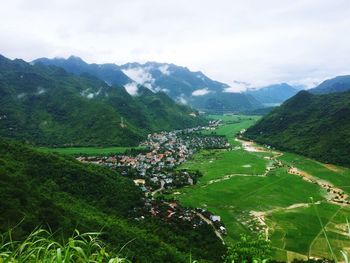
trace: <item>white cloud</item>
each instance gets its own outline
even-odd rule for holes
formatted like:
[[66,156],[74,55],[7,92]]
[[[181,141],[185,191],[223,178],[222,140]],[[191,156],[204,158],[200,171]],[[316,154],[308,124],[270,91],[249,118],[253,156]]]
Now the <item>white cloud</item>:
[[99,95],[101,93],[102,89],[101,87],[97,92],[90,92],[90,89],[84,90],[79,94],[82,94],[80,95],[89,99],[93,99],[94,97]]
[[231,93],[235,93],[243,91],[252,86],[251,85],[251,84],[245,82],[233,81],[232,85],[229,87],[224,89],[224,92]]
[[209,88],[204,88],[202,89],[198,89],[192,92],[192,96],[202,96],[207,94],[211,92],[207,89]]
[[314,79],[319,82],[330,76],[350,74],[350,34],[347,34],[350,26],[350,9],[349,0],[297,0],[291,1],[269,0],[223,0],[213,1],[207,0],[175,1],[153,0],[105,0],[102,4],[94,0],[54,0],[50,1],[32,0],[0,1],[0,10],[7,10],[1,14],[0,37],[0,53],[11,58],[22,58],[29,61],[39,57],[66,57],[72,54],[82,57],[91,63],[115,62],[121,64],[132,61],[150,61],[169,62],[188,67],[194,71],[202,71],[211,78],[224,82],[234,87],[233,80],[249,81],[254,86],[263,86],[271,83],[307,81],[307,79]]
[[166,64],[164,65],[163,65],[158,68],[161,72],[163,74],[169,76],[170,74],[169,67],[170,66]]
[[181,96],[177,97],[176,101],[180,103],[185,105],[189,103],[188,102],[184,97],[182,94]]
[[[147,88],[154,92],[159,91],[159,88],[154,86],[155,79],[152,76],[148,71],[148,68],[136,67],[130,67],[122,70],[124,74],[125,74],[135,82],[138,84],[142,85]],[[135,88],[135,87],[131,86],[136,84],[133,84],[129,87],[128,88],[132,91],[130,92],[134,92]]]
[[124,86],[126,90],[130,95],[134,96],[138,94],[138,84],[136,82],[133,82],[129,83],[125,85]]
[[39,86],[38,88],[37,86],[37,90],[36,95],[40,95],[45,93],[46,91],[47,90]]

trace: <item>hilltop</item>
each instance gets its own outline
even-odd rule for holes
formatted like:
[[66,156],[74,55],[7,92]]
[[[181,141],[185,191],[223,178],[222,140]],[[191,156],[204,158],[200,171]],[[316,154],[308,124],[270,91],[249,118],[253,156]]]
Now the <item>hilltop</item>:
[[[262,104],[249,94],[234,92],[228,92],[229,85],[218,81],[212,80],[203,73],[199,71],[190,71],[188,68],[169,63],[148,62],[143,64],[139,63],[128,63],[119,66],[114,64],[89,64],[85,62],[80,58],[72,56],[67,59],[54,59],[43,58],[32,61],[36,64],[54,65],[61,67],[70,72],[75,74],[88,73],[101,79],[109,83],[113,83],[113,73],[117,78],[117,83],[124,85],[131,94],[135,94],[138,85],[144,86],[155,92],[162,91],[167,94],[170,98],[183,104],[187,104],[192,106],[199,110],[207,112],[239,112],[253,110],[264,107]],[[120,74],[123,73],[123,81],[119,81]]]
[[314,158],[327,163],[331,163],[350,166],[350,158],[348,150],[350,146],[350,92],[321,95],[315,95],[306,91],[302,91],[274,110],[264,117],[257,123],[246,131],[245,136],[260,143],[267,144],[283,150],[290,151]]
[[144,87],[140,86],[138,96],[132,96],[122,87],[109,86],[106,82],[86,73],[79,75],[69,73],[63,69],[55,66],[47,66],[40,63],[32,65],[22,60],[11,60],[0,56],[0,102],[2,106],[0,110],[0,135],[27,141],[37,145],[60,146],[67,146],[136,145],[152,131],[176,129],[195,126],[204,122],[192,108],[175,103],[165,93],[159,92],[155,93]]
[[312,89],[308,91],[314,94],[325,94],[339,92],[344,92],[350,90],[350,78],[349,74],[344,76],[338,76],[334,78],[326,80],[316,87]]

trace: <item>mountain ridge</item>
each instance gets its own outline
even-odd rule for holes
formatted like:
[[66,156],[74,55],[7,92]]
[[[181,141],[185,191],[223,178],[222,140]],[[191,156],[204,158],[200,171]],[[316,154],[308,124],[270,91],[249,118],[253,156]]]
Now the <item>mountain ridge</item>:
[[245,136],[258,142],[270,145],[282,150],[294,152],[300,154],[328,163],[350,166],[350,157],[348,153],[350,146],[350,92],[335,93],[319,95],[313,94],[307,91],[301,91],[280,106],[273,110],[253,126],[247,129]]
[[[0,61],[0,103],[5,106],[0,109],[0,135],[19,139],[40,145],[53,146],[70,146],[135,145],[149,133],[154,131],[175,129],[189,127],[205,123],[201,118],[192,116],[193,109],[176,103],[160,94],[149,91],[146,97],[147,88],[142,88],[144,92],[138,96],[130,96],[123,87],[116,88],[93,76],[84,73],[79,76],[69,73],[62,68],[54,66],[47,66],[41,63],[31,65],[21,60],[10,60],[2,57]],[[121,127],[121,118],[126,126]],[[153,103],[158,107],[149,107]]]

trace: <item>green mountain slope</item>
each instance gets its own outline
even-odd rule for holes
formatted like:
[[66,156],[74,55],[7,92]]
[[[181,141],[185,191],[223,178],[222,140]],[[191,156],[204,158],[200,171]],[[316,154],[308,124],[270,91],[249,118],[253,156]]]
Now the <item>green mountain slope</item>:
[[187,262],[191,251],[194,258],[205,259],[209,262],[218,262],[224,251],[224,247],[208,225],[195,229],[185,223],[179,226],[168,224],[146,215],[143,221],[134,220],[134,208],[143,206],[143,196],[140,191],[131,180],[120,176],[109,169],[93,165],[82,164],[70,158],[52,154],[42,153],[21,144],[5,140],[0,137],[0,231],[4,232],[13,227],[12,236],[14,240],[20,240],[38,226],[49,228],[55,233],[57,239],[70,237],[76,228],[83,232],[91,232],[102,231],[102,239],[108,244],[109,248],[122,256],[126,256],[134,262]]
[[[264,107],[261,103],[248,94],[240,93],[229,93],[224,90],[230,87],[227,84],[212,80],[200,71],[196,72],[190,71],[188,68],[166,63],[148,62],[143,64],[137,63],[128,63],[120,66],[113,64],[88,64],[78,57],[71,56],[67,59],[56,58],[52,59],[44,58],[34,60],[33,63],[38,64],[53,65],[61,67],[70,72],[75,74],[88,73],[111,84],[118,84],[136,86],[136,84],[142,85],[154,91],[163,91],[174,100],[183,103],[187,103],[192,106],[204,111],[213,113],[218,112],[238,112],[257,109]],[[121,77],[122,74],[128,78]]]
[[350,78],[349,74],[344,76],[338,76],[334,78],[326,80],[323,82],[318,86],[314,88],[308,91],[314,94],[325,94],[339,92],[344,92],[350,90]]
[[[12,61],[4,57],[0,57],[0,135],[28,141],[40,145],[62,146],[67,145],[135,145],[150,132],[158,130],[182,128],[202,124],[203,120],[197,117],[191,116],[192,109],[177,104],[162,94],[143,91],[138,97],[133,97],[128,94],[123,87],[114,88],[109,86],[103,81],[86,74],[79,76],[74,75],[54,66],[36,65],[31,65],[21,60]],[[152,102],[155,107],[149,107]]]
[[274,146],[282,150],[291,151],[314,158],[327,163],[331,163],[350,166],[350,157],[349,153],[350,145],[350,92],[329,94],[325,95],[314,95],[305,91],[301,91],[282,105],[274,110],[245,132],[245,136],[258,142]]
[[85,62],[80,58],[75,56],[71,56],[67,59],[61,58],[47,59],[49,58],[40,58],[33,61],[33,63],[41,63],[45,65],[52,65],[63,68],[68,72],[73,73],[79,75],[83,73],[87,73],[97,77],[98,78],[105,81],[110,85],[118,86],[122,86],[133,81],[121,71],[120,67],[114,64],[101,64],[103,65],[95,64],[89,64]]

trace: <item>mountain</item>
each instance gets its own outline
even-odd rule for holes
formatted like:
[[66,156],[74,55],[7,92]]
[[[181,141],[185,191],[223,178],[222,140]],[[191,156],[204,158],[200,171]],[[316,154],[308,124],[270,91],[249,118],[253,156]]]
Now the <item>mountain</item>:
[[263,105],[254,98],[253,96],[240,93],[222,92],[215,92],[188,98],[189,104],[196,108],[205,112],[221,114],[223,113],[242,112],[250,111],[258,109],[263,108]]
[[126,256],[134,262],[188,262],[191,253],[192,257],[207,262],[218,262],[225,251],[221,242],[214,233],[210,225],[204,224],[194,230],[191,224],[169,224],[145,214],[144,220],[135,220],[135,210],[144,209],[144,196],[132,180],[121,176],[110,169],[94,165],[82,164],[71,158],[54,154],[43,153],[19,143],[4,139],[0,137],[0,230],[2,234],[11,228],[11,240],[22,240],[38,226],[51,230],[57,240],[68,239],[76,228],[82,232],[102,232],[101,237],[106,244],[121,256]]
[[273,105],[280,104],[291,97],[295,95],[299,90],[296,88],[286,83],[282,83],[280,84],[276,84],[257,89],[248,89],[245,93],[250,95],[265,105],[269,106]]
[[234,112],[239,112],[247,110],[251,110],[263,107],[263,105],[249,95],[239,93],[225,92],[229,87],[229,85],[210,79],[200,71],[196,72],[192,72],[188,68],[166,63],[148,62],[144,64],[136,63],[128,63],[120,66],[124,73],[137,82],[154,90],[161,90],[167,93],[173,99],[192,106],[199,110],[211,113]]
[[329,79],[323,82],[318,86],[314,88],[308,91],[314,94],[325,94],[338,92],[342,92],[350,90],[350,78],[349,74],[344,76],[338,76],[332,79]]
[[[117,83],[125,86],[129,93],[133,94],[137,94],[137,85],[141,85],[155,92],[162,91],[176,101],[193,106],[200,110],[208,112],[238,112],[248,110],[253,110],[264,106],[252,97],[246,94],[224,92],[230,87],[226,84],[212,80],[201,72],[191,72],[188,68],[166,63],[148,62],[143,64],[137,63],[129,63],[119,66],[111,64],[87,64],[82,59],[72,56],[67,59],[51,59],[43,58],[33,61],[34,64],[43,63],[46,65],[53,65],[62,67],[69,72],[76,74],[88,73],[109,83],[113,83],[112,78],[114,69],[119,75],[121,71],[128,79]],[[101,69],[114,68],[110,71],[101,73]]]
[[350,157],[349,153],[350,143],[350,92],[321,95],[315,95],[306,91],[302,91],[274,110],[264,117],[257,123],[246,131],[245,136],[258,142],[270,145],[283,150],[290,151],[317,159],[323,162],[350,166]]
[[125,145],[135,145],[149,133],[155,131],[176,129],[194,126],[205,123],[202,119],[196,116],[191,108],[177,104],[162,92],[154,93],[141,86],[138,96],[130,96],[123,87],[111,87],[101,80],[86,73],[79,76],[67,72],[63,69],[55,66],[47,66],[40,63],[31,65],[21,60],[10,60],[4,57],[0,57],[0,116],[0,135],[27,141],[39,145],[59,146],[76,145],[82,146]]
[[105,81],[109,85],[118,86],[122,86],[133,81],[121,71],[120,67],[112,63],[99,65],[100,64],[89,64],[85,62],[80,58],[75,56],[71,56],[67,59],[61,58],[55,58],[51,59],[45,58],[40,58],[33,61],[34,64],[40,63],[46,65],[52,65],[63,68],[68,72],[73,73],[79,75],[83,73],[87,73]]

